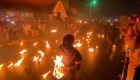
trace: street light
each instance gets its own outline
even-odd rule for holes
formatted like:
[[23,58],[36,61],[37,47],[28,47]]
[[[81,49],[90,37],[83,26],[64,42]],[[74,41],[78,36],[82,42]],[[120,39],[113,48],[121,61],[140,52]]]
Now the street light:
[[91,12],[91,8],[92,6],[96,6],[97,2],[97,0],[93,0],[90,2],[90,6],[89,17],[90,17]]

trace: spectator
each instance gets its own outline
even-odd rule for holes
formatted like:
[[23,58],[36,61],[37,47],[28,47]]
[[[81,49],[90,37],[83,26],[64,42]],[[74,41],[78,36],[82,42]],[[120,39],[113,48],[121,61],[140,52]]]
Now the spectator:
[[46,36],[46,25],[44,24],[42,24],[42,32],[43,36]]
[[3,26],[3,30],[4,40],[6,40],[7,43],[9,40],[8,30],[7,30],[6,26]]
[[24,33],[26,38],[28,38],[28,25],[27,24],[23,24]]
[[31,24],[28,23],[27,25],[28,33],[28,37],[32,37],[31,32]]

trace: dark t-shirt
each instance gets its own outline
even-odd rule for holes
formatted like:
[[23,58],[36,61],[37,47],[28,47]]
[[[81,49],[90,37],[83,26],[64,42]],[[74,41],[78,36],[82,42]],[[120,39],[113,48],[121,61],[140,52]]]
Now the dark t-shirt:
[[75,62],[79,62],[83,60],[82,59],[81,55],[77,49],[73,47],[72,49],[71,47],[71,49],[61,45],[60,46],[58,50],[58,54],[63,56],[63,57],[62,61],[65,67],[71,67],[75,65]]

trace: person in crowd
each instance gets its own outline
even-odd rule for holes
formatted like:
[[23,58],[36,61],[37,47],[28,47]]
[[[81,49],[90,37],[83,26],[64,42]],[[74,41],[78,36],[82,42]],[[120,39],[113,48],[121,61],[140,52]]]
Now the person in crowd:
[[27,24],[28,36],[31,38],[32,37],[31,32],[31,24],[29,23]]
[[13,40],[16,41],[17,40],[17,36],[16,31],[17,33],[17,27],[16,26],[12,26],[13,30]]
[[128,29],[124,29],[120,28],[120,30],[125,37],[124,42],[125,40],[126,45],[127,45],[129,50],[129,54],[131,55],[129,58],[129,60],[127,72],[126,79],[122,79],[125,80],[133,80],[136,69],[140,64],[140,31],[139,26],[140,28],[139,24],[138,26],[139,22],[136,22],[136,18],[132,17],[129,19],[129,28]]
[[22,24],[19,29],[20,39],[20,40],[24,39],[25,36],[23,26]]
[[16,30],[17,41],[18,40],[20,40],[20,29],[19,31],[20,27],[21,26],[17,25]]
[[47,32],[46,34],[46,25],[44,24],[42,24],[42,32],[43,36],[46,36]]
[[7,43],[9,40],[8,31],[6,27],[7,26],[3,26],[3,31],[4,39]]
[[40,36],[38,34],[39,31],[38,30],[38,24],[35,24],[34,27],[35,33],[35,37],[36,37]]
[[38,24],[38,34],[40,38],[42,35],[42,29],[41,31],[42,27],[42,23],[40,21]]
[[11,25],[9,25],[8,28],[9,40],[10,42],[13,41],[13,29]]
[[76,70],[80,69],[82,59],[81,55],[77,49],[73,47],[74,39],[74,38],[71,34],[67,34],[63,39],[63,41],[62,46],[61,44],[58,50],[58,54],[62,56],[63,56],[62,63],[63,61],[64,66],[63,71],[65,74],[63,78],[61,79],[64,80],[62,79],[67,80],[74,80],[75,78],[75,74]]
[[31,30],[32,36],[34,39],[35,35],[35,24],[32,23],[31,26]]
[[28,25],[27,24],[23,24],[24,33],[26,38],[28,38]]

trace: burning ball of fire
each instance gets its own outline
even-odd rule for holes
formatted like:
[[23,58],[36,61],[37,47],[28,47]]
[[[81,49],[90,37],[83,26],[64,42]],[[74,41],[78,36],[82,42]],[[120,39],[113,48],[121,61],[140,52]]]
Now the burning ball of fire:
[[45,79],[51,71],[49,71],[40,77],[44,78],[42,79]]
[[15,67],[21,66],[20,65],[22,62],[24,58],[24,56],[22,59],[18,60],[18,62],[14,64],[14,68]]
[[64,63],[63,65],[62,60],[63,56],[56,56],[56,60],[54,60],[55,64],[54,68],[53,75],[58,79],[62,78],[64,74],[63,71],[62,67],[63,69],[64,65]]
[[93,48],[89,48],[88,51],[90,52],[94,52],[94,49]]

